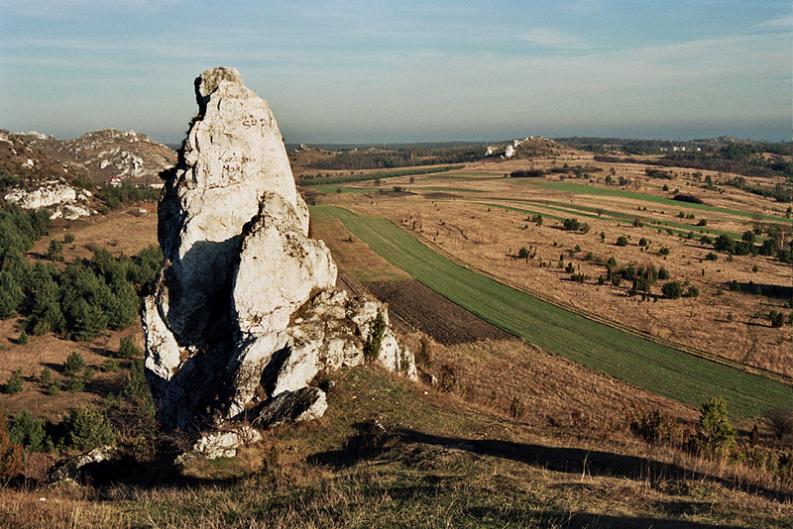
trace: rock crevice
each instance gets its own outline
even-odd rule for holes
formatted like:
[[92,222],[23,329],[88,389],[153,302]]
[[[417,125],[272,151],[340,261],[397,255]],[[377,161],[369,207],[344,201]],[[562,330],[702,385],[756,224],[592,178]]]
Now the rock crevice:
[[[268,104],[244,85],[236,69],[220,67],[205,71],[194,82],[199,113],[192,123],[175,168],[169,176],[160,202],[158,235],[166,262],[153,295],[144,300],[143,323],[146,340],[146,368],[162,424],[170,428],[194,426],[203,431],[243,416],[264,425],[318,418],[326,408],[325,393],[310,385],[319,373],[371,361],[415,379],[416,373],[413,355],[399,345],[388,323],[387,309],[375,299],[353,298],[335,288],[337,268],[325,243],[309,238],[309,211],[297,191],[281,134]],[[373,340],[379,347],[370,351]]]

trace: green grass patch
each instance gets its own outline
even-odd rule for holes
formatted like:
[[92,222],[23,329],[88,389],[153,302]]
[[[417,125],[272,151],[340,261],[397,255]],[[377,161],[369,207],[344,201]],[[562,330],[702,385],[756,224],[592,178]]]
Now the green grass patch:
[[698,407],[711,396],[720,395],[727,399],[734,417],[757,416],[774,407],[789,406],[793,403],[793,391],[785,384],[659,344],[638,335],[599,323],[510,287],[455,263],[420,243],[416,238],[387,219],[359,216],[345,210],[329,206],[320,206],[315,209],[339,218],[348,230],[367,243],[371,249],[427,286],[487,321],[544,349],[647,390]]

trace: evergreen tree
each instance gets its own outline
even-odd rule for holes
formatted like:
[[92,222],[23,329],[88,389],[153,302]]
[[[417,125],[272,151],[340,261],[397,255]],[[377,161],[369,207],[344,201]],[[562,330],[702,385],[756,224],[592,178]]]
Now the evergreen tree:
[[20,283],[14,275],[6,271],[0,271],[0,318],[6,318],[11,316],[15,313],[22,303],[24,299],[24,292]]
[[727,403],[725,399],[721,397],[714,397],[702,406],[700,419],[696,431],[696,436],[700,449],[712,454],[723,453],[731,448],[735,443],[735,429],[728,419],[727,407]]

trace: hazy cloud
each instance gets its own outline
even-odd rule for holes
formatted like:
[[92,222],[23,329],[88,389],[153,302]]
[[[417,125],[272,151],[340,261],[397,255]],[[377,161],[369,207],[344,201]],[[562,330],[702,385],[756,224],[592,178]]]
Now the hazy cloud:
[[784,29],[793,30],[793,15],[790,15],[767,20],[759,24],[758,23],[758,27],[767,28],[771,28],[775,29],[779,28]]
[[548,28],[534,28],[520,35],[524,41],[546,48],[557,49],[583,49],[587,47],[586,41],[572,34],[559,30]]

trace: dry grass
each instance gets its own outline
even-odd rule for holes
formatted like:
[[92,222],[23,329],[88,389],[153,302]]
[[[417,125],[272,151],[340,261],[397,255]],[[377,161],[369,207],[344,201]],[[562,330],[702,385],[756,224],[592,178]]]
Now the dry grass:
[[[612,217],[591,218],[572,212],[554,210],[524,200],[546,201],[590,207],[671,222],[687,222],[693,225],[698,221],[677,219],[680,210],[708,220],[708,228],[741,233],[753,227],[752,219],[669,207],[654,203],[607,196],[578,196],[543,188],[525,179],[499,178],[501,174],[526,165],[525,161],[512,161],[468,167],[467,172],[489,170],[492,178],[469,179],[460,173],[456,180],[437,180],[431,175],[414,184],[476,188],[480,193],[457,193],[455,200],[432,200],[419,195],[407,198],[384,198],[379,195],[343,194],[323,197],[323,201],[339,203],[363,214],[386,216],[412,230],[434,248],[512,285],[575,310],[644,333],[668,343],[788,377],[793,376],[793,326],[773,330],[764,316],[771,308],[788,312],[779,299],[729,291],[725,285],[733,280],[758,284],[789,285],[793,282],[793,269],[769,257],[735,256],[731,263],[720,253],[717,261],[704,260],[711,249],[648,225],[638,228],[618,223]],[[589,252],[602,259],[614,256],[621,265],[630,262],[667,267],[674,280],[687,281],[699,289],[699,298],[643,303],[627,294],[628,286],[596,285],[596,277],[605,273],[605,268],[583,260]],[[663,183],[705,196],[710,205],[766,214],[779,208],[778,203],[728,187],[723,195],[699,188],[687,190],[683,178],[671,182],[644,178],[644,166],[618,164],[616,173],[640,182],[640,192],[660,194]],[[565,233],[548,215],[579,218],[592,226],[588,234]],[[567,280],[569,275],[557,267],[560,253],[591,279],[584,285]],[[528,214],[487,205],[498,204],[546,214],[542,228],[528,221]],[[523,246],[537,248],[537,257],[529,261],[511,258]],[[534,167],[558,166],[565,160],[537,160]],[[631,236],[628,247],[617,247],[614,243],[619,235]],[[643,237],[652,241],[648,250],[642,251],[637,243]],[[609,167],[580,155],[579,162]],[[662,246],[671,249],[667,258],[656,254]],[[571,257],[568,252],[578,244],[582,250]],[[512,199],[496,201],[488,196]]]
[[[530,349],[521,351],[533,360],[520,366],[515,378],[528,374],[534,381],[558,372],[545,388],[549,394],[527,395],[527,418],[519,421],[505,417],[504,411],[465,401],[463,397],[409,384],[377,369],[357,369],[343,373],[331,393],[329,413],[320,421],[275,430],[265,446],[246,452],[241,461],[229,462],[225,467],[249,465],[259,469],[254,475],[225,483],[192,481],[144,486],[124,484],[0,491],[0,526],[24,528],[215,528],[486,527],[701,527],[783,527],[793,512],[793,506],[758,493],[746,480],[757,480],[733,465],[721,465],[642,445],[618,432],[611,438],[575,423],[555,431],[539,426],[547,415],[570,405],[568,400],[580,399],[594,419],[599,402],[642,400],[645,396],[629,387],[608,389],[596,381],[590,389],[577,367]],[[433,364],[455,362],[459,355],[480,352],[490,355],[477,367],[475,384],[497,386],[505,379],[502,362],[510,362],[512,352],[508,341],[472,350],[433,346]],[[393,432],[402,432],[380,452],[365,456],[337,451],[360,420],[377,418]],[[606,433],[607,424],[594,423],[597,431]],[[543,366],[535,373],[531,365]]]

